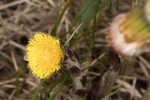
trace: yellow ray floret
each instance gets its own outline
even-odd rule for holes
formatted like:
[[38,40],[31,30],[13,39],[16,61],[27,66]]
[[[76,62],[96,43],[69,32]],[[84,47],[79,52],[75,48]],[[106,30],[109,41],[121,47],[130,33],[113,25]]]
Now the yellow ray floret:
[[63,52],[60,46],[60,44],[59,40],[54,37],[51,36],[51,35],[39,33],[35,33],[34,37],[30,40],[27,46],[27,55],[28,65],[32,71],[33,74],[38,77],[42,79],[47,78],[52,74],[60,69],[60,64],[61,60],[63,57]]

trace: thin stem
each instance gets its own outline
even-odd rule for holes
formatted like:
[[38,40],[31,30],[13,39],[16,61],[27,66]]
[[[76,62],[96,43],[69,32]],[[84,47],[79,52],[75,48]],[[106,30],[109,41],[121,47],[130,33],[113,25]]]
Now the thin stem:
[[82,25],[81,23],[75,30],[67,41],[66,41],[64,46],[67,46],[73,37],[74,37],[75,33],[77,33],[78,29],[79,30]]
[[58,13],[58,16],[56,20],[56,23],[53,29],[52,30],[51,35],[56,36],[57,31],[60,24],[62,18],[65,12],[69,6],[71,4],[72,0],[67,0],[67,2],[63,10],[62,9],[62,13]]
[[62,90],[62,86],[61,86],[57,88],[56,89],[52,95],[47,99],[49,100],[54,100],[55,96]]
[[32,97],[32,100],[38,100],[36,98],[42,87],[44,83],[44,80],[40,80],[40,84],[39,85],[35,91]]
[[113,0],[108,0],[101,6],[103,7],[99,8],[97,13],[98,15],[96,20],[96,24],[99,23],[99,22],[101,18],[101,14],[105,7],[111,3],[112,1]]

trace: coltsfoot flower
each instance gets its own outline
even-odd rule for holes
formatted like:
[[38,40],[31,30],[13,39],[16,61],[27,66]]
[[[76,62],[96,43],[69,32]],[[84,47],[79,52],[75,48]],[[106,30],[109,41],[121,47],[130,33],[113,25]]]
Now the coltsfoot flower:
[[60,46],[60,44],[59,40],[54,37],[53,37],[50,35],[42,33],[35,33],[34,37],[30,40],[27,46],[27,59],[29,68],[31,69],[33,74],[41,79],[47,78],[55,72],[59,70],[61,67],[60,62],[61,64],[61,60],[63,57],[63,52]]
[[150,28],[150,24],[147,20],[144,14],[144,10],[139,8],[136,8],[131,11],[127,13],[121,14],[114,18],[109,29],[109,41],[112,47],[118,52],[125,55],[129,56],[138,55],[143,52],[145,52],[145,46],[149,41],[150,43],[150,31],[149,26]]

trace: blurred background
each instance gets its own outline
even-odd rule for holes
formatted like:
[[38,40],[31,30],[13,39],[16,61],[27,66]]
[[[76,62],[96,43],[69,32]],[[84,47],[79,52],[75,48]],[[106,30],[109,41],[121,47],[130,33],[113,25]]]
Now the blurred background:
[[[143,5],[143,0],[0,0],[0,100],[150,100],[150,98],[147,94],[149,90],[148,89],[150,86],[150,63],[149,65],[150,57],[150,53],[145,53],[137,57],[126,57],[118,54],[112,50],[108,43],[108,39],[107,35],[109,26],[113,18],[119,14],[129,11],[137,6]],[[58,37],[63,45],[67,42],[65,50],[65,58],[62,64],[62,69],[58,72],[51,76],[50,78],[45,80],[44,84],[40,85],[40,80],[33,75],[28,67],[26,59],[26,46],[30,38],[32,38],[35,32],[39,32],[48,33]]]

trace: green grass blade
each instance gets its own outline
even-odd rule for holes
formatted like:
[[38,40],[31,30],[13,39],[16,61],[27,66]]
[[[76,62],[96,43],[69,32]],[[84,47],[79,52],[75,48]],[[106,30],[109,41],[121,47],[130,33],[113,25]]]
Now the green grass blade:
[[72,0],[69,0],[68,2],[62,11],[62,13],[58,13],[58,17],[57,17],[55,26],[54,27],[52,30],[51,35],[56,36],[57,30],[59,26],[63,16],[65,12],[72,2]]
[[93,1],[94,0],[88,0],[84,6],[79,12],[79,14],[78,12],[74,20],[71,24],[69,30],[69,32],[71,32],[73,28],[76,24],[81,18],[81,17],[88,9],[90,5]]
[[66,41],[64,46],[68,46],[69,43],[74,36],[76,32],[77,33],[82,25],[81,23],[75,30],[67,41]]
[[39,85],[35,91],[32,97],[32,100],[36,100],[36,98],[42,87],[44,83],[44,80],[40,80],[40,84]]
[[62,89],[63,88],[59,87],[57,88],[56,88],[55,92],[47,99],[49,100],[53,100],[55,97]]
[[16,95],[19,95],[20,93],[20,85],[19,78],[19,74],[20,73],[16,72]]
[[[83,0],[84,2],[83,2],[84,5],[83,5],[83,10],[87,6],[88,6],[87,10],[82,14],[82,16],[81,16],[81,21],[86,24],[86,25],[91,22],[90,22],[96,15],[97,14],[97,10],[99,9],[99,0]],[[90,2],[90,5],[88,5],[88,1]],[[84,7],[85,6],[85,7]]]
[[108,0],[102,5],[103,6],[99,8],[97,14],[96,24],[99,23],[100,19],[101,19],[101,15],[105,7],[112,3],[112,0]]

